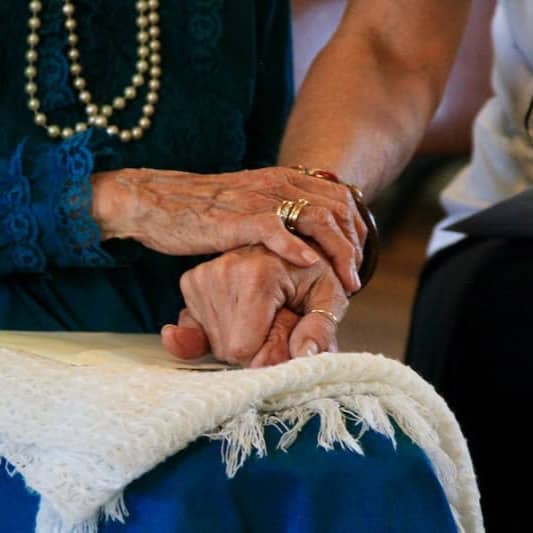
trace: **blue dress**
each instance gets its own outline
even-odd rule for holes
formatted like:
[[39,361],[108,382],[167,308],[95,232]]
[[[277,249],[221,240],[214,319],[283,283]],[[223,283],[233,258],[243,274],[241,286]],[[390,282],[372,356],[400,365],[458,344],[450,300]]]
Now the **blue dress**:
[[[153,124],[141,141],[124,144],[95,129],[66,141],[51,141],[26,107],[24,59],[29,12],[27,1],[3,0],[0,5],[0,327],[4,329],[157,332],[164,323],[174,322],[183,303],[177,284],[180,274],[206,258],[162,256],[130,241],[101,242],[99,229],[90,216],[91,193],[90,176],[94,171],[145,167],[214,173],[273,165],[292,97],[289,0],[167,0],[161,3],[161,40],[163,44],[163,73],[160,100]],[[442,489],[425,454],[400,433],[396,451],[386,439],[370,432],[364,437],[365,457],[341,450],[327,452],[316,447],[316,422],[309,424],[288,454],[275,450],[275,429],[268,429],[269,457],[250,459],[233,480],[226,479],[220,460],[220,444],[201,439],[135,482],[126,490],[126,502],[131,514],[126,524],[103,524],[102,532],[290,532],[445,533],[457,531]],[[127,86],[135,61],[135,12],[132,0],[76,0],[82,62],[95,101],[109,101]],[[68,127],[83,119],[83,112],[70,85],[61,0],[43,0],[38,84],[42,108],[53,122]],[[0,468],[0,533],[32,532],[39,497],[26,490],[20,476],[10,477]],[[137,121],[142,103],[138,101],[118,116],[126,128]]]

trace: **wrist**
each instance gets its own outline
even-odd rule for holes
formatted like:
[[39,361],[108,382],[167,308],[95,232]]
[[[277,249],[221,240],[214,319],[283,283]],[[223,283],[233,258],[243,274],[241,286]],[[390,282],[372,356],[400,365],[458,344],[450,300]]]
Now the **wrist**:
[[98,225],[102,233],[102,240],[106,240],[114,238],[128,238],[134,233],[131,228],[132,224],[133,216],[131,216],[132,196],[133,192],[122,181],[117,179],[119,175],[117,171],[95,173],[91,178],[92,190],[92,200],[91,215]]
[[316,178],[322,179],[345,186],[349,189],[355,204],[367,228],[367,235],[363,252],[364,258],[358,272],[360,279],[362,288],[368,284],[376,269],[379,256],[379,238],[377,226],[374,217],[372,213],[364,201],[364,196],[361,190],[356,186],[343,181],[333,172],[319,168],[309,168],[302,165],[291,166],[291,168],[305,175]]

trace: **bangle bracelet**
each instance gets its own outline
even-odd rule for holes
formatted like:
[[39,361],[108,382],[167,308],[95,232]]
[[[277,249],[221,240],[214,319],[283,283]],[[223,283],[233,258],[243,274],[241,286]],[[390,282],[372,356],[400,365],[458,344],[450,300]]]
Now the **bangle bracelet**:
[[363,193],[359,188],[353,185],[342,182],[334,173],[321,169],[310,168],[300,165],[291,167],[291,168],[307,176],[324,179],[328,181],[346,186],[350,191],[357,208],[367,228],[367,235],[363,253],[363,262],[360,267],[358,272],[362,288],[366,286],[372,277],[376,269],[379,256],[379,239],[377,226],[373,214],[366,205],[363,200]]

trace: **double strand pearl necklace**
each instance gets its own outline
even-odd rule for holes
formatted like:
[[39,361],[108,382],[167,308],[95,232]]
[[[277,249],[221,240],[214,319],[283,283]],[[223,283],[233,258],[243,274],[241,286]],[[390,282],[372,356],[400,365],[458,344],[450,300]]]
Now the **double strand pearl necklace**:
[[[38,98],[37,69],[40,21],[39,13],[42,9],[42,1],[30,0],[29,5],[31,15],[29,21],[29,34],[27,40],[28,47],[26,55],[27,64],[25,74],[27,80],[26,89],[28,96],[28,108],[34,113],[34,122],[45,129],[51,138],[61,137],[66,139],[77,133],[84,131],[90,126],[107,130],[108,135],[117,136],[123,142],[140,139],[151,124],[151,118],[154,114],[159,97],[161,69],[159,14],[159,0],[140,0],[136,2],[138,31],[137,36],[138,45],[136,69],[131,79],[131,84],[125,87],[122,95],[117,97],[110,103],[99,105],[93,102],[93,97],[82,74],[82,67],[80,63],[80,53],[77,47],[79,37],[76,31],[77,23],[74,17],[75,9],[74,0],[64,0],[62,10],[65,16],[65,25],[68,35],[68,57],[73,86],[77,92],[79,101],[84,105],[88,121],[78,123],[73,127],[61,127],[56,124],[50,124],[47,115],[41,111],[41,104]],[[138,90],[146,84],[148,77],[148,89],[141,117],[135,127],[121,130],[117,125],[110,124],[109,120],[116,111],[123,110],[131,100],[136,99]]]

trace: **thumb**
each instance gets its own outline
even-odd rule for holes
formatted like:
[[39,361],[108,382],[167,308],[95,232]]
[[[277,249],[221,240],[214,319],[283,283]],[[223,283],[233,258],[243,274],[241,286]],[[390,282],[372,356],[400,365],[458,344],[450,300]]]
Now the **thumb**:
[[162,344],[167,351],[179,358],[186,359],[193,359],[201,357],[209,353],[210,349],[209,342],[201,324],[196,321],[191,315],[186,307],[180,313],[178,325],[168,324],[162,327],[161,334]]

